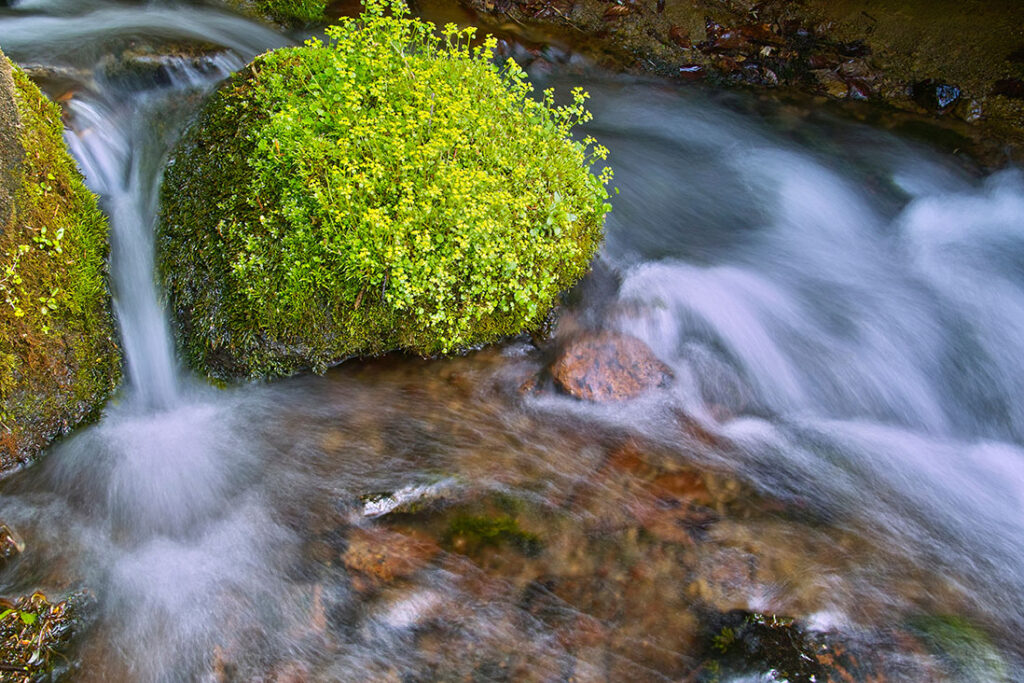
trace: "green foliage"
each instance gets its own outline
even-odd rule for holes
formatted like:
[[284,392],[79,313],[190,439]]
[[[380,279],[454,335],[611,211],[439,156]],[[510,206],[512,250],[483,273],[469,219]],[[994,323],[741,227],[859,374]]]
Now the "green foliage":
[[59,107],[48,101],[21,71],[13,69],[14,97],[18,122],[0,121],[0,126],[16,126],[23,155],[17,168],[13,209],[6,224],[0,224],[0,471],[34,454],[54,436],[65,432],[100,407],[119,381],[120,364],[105,278],[107,243],[106,222],[64,145]]
[[362,16],[328,29],[329,43],[316,42],[263,55],[216,94],[181,145],[163,187],[159,263],[193,363],[215,374],[256,376],[324,366],[348,356],[402,348],[428,356],[489,342],[535,325],[546,315],[556,296],[582,276],[601,239],[610,169],[593,176],[588,168],[607,153],[591,139],[572,140],[570,130],[589,119],[582,90],[573,90],[571,104],[556,107],[550,90],[537,102],[522,70],[511,60],[500,67],[492,62],[493,38],[474,44],[474,31],[448,25],[439,36],[432,25],[409,17],[401,2],[370,1]]

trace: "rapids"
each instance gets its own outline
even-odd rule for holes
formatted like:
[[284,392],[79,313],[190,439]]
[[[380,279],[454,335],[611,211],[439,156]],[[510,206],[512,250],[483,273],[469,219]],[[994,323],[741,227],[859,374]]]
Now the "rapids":
[[[619,406],[582,403],[549,388],[523,395],[519,386],[542,369],[547,356],[522,339],[460,358],[432,362],[396,357],[344,364],[326,374],[216,390],[180,368],[153,272],[153,228],[160,177],[175,139],[207,93],[258,52],[298,41],[209,3],[25,0],[0,11],[0,46],[55,93],[69,90],[67,141],[112,223],[111,277],[127,370],[126,385],[98,423],[57,444],[39,464],[2,482],[0,517],[25,537],[27,551],[0,576],[0,593],[88,591],[90,616],[64,669],[80,680],[680,680],[701,666],[708,615],[738,608],[798,617],[814,631],[843,633],[877,651],[876,669],[896,680],[931,675],[948,680],[1022,679],[1019,633],[1024,626],[1024,291],[1024,175],[1011,168],[980,179],[938,153],[860,125],[789,107],[753,105],[748,98],[625,80],[568,63],[545,78],[558,88],[582,81],[593,95],[591,133],[610,149],[618,188],[598,268],[571,296],[554,341],[577,326],[639,336],[675,374],[671,385]],[[678,512],[651,482],[685,475],[699,481],[701,512]],[[945,647],[925,625],[950,616],[971,623],[966,647]],[[176,57],[142,59],[131,79],[117,76],[139,44]],[[482,541],[471,533],[488,519],[501,520]]]

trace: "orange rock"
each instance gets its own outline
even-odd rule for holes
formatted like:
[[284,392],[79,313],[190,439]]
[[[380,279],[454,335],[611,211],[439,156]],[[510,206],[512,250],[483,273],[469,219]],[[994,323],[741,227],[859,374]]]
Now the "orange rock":
[[604,332],[581,337],[571,342],[564,348],[550,371],[556,383],[569,394],[581,399],[600,402],[629,399],[663,383],[671,377],[671,372],[653,353],[643,341],[631,336]]
[[349,538],[349,545],[341,560],[348,569],[361,573],[369,580],[368,586],[390,582],[397,579],[409,576],[425,566],[436,556],[440,549],[437,543],[428,537],[412,533],[401,533],[378,528],[354,529]]

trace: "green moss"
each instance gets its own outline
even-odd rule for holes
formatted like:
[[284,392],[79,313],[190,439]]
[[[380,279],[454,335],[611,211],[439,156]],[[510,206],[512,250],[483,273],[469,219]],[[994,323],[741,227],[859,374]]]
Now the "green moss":
[[0,471],[33,456],[55,436],[66,432],[99,409],[118,383],[120,363],[105,278],[107,243],[106,222],[64,145],[59,107],[47,100],[27,77],[0,55],[11,79],[16,120],[0,120],[0,129],[15,130],[21,154],[18,165],[8,170],[14,179],[13,206],[0,234],[0,456]]
[[324,20],[324,15],[328,0],[229,0],[230,4],[247,13],[259,17],[264,17],[283,25],[298,25],[315,23]]
[[952,615],[921,616],[910,622],[911,629],[920,635],[932,651],[941,657],[956,676],[957,680],[968,681],[1004,681],[1008,680],[1006,663],[986,633],[964,618]]
[[389,15],[375,3],[360,17],[328,30],[330,44],[315,42],[262,55],[214,96],[181,143],[164,182],[159,239],[159,267],[178,322],[186,357],[195,367],[218,376],[267,376],[307,368],[318,370],[347,357],[403,349],[427,356],[487,343],[540,323],[558,295],[584,274],[601,238],[610,170],[592,176],[589,164],[607,153],[590,140],[572,141],[569,130],[589,117],[578,89],[571,104],[555,108],[550,91],[538,102],[530,97],[531,87],[514,61],[500,68],[491,61],[492,40],[471,49],[472,30],[461,32],[449,25],[438,39],[432,25],[410,18],[401,4]]
[[507,516],[489,516],[459,515],[452,520],[443,538],[445,546],[468,555],[475,555],[485,548],[502,546],[508,544],[514,547],[524,554],[532,556],[540,552],[542,545],[537,535],[522,530],[514,518]]

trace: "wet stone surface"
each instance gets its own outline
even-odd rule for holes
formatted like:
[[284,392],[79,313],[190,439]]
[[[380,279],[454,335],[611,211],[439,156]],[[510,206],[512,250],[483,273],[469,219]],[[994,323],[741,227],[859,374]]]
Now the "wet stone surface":
[[5,524],[0,523],[0,568],[17,556],[25,549],[25,543],[17,533],[12,528]]
[[[965,141],[957,150],[967,149],[981,163],[997,167],[1021,158],[1024,147],[1024,112],[1012,83],[1024,77],[1018,7],[1013,3],[963,3],[938,7],[922,0],[809,0],[803,3],[699,0],[681,3],[650,0],[462,0],[477,15],[474,20],[497,32],[511,33],[527,43],[556,43],[589,56],[604,67],[662,76],[680,82],[702,81],[715,86],[734,85],[808,94],[845,105],[842,111],[862,119],[866,114],[857,103],[883,104],[923,125],[927,123],[962,136]],[[937,135],[932,144],[947,146]]]
[[557,385],[568,394],[581,399],[600,402],[622,400],[633,398],[650,389],[666,384],[671,379],[671,372],[641,340],[631,336],[603,333],[583,336],[568,342],[562,350],[550,371]]
[[[285,452],[312,452],[316,480],[333,483],[313,491],[292,514],[304,540],[302,614],[295,625],[321,654],[298,663],[275,657],[258,665],[245,649],[222,649],[216,666],[223,680],[241,680],[269,666],[281,680],[324,680],[338,675],[347,651],[372,651],[373,658],[358,660],[359,672],[378,680],[716,680],[716,672],[766,672],[811,651],[815,658],[794,675],[851,671],[855,681],[893,667],[888,650],[875,662],[867,645],[877,633],[818,633],[780,613],[804,618],[835,605],[854,612],[870,610],[871,597],[831,591],[826,578],[847,565],[869,563],[877,548],[860,537],[828,528],[752,491],[734,475],[701,459],[708,438],[690,437],[674,448],[591,424],[569,413],[515,409],[521,380],[539,371],[540,356],[504,356],[492,350],[440,363],[391,359],[339,368],[318,392],[320,405],[331,405],[329,422],[301,408],[282,418],[297,430]],[[930,660],[921,648],[900,671],[925,672]],[[921,584],[917,606],[927,609],[929,577],[915,576]],[[724,652],[716,648],[727,625],[736,638]],[[753,606],[769,605],[778,612],[754,612]]]
[[[830,526],[783,501],[765,498],[732,472],[720,456],[729,449],[710,426],[671,416],[667,424],[678,432],[670,442],[655,442],[639,430],[608,427],[577,411],[578,400],[556,394],[523,397],[517,389],[525,378],[539,374],[545,362],[542,352],[492,348],[464,358],[433,362],[395,357],[340,367],[323,379],[297,379],[259,428],[275,453],[260,476],[268,483],[261,490],[295,544],[276,547],[290,580],[258,611],[273,614],[274,632],[260,631],[244,608],[225,611],[218,620],[205,675],[213,681],[428,680],[546,681],[551,680],[717,680],[722,673],[760,673],[797,663],[793,680],[822,672],[866,681],[877,672],[898,672],[919,681],[937,659],[911,634],[888,649],[876,647],[893,615],[893,593],[903,597],[907,613],[934,613],[958,603],[941,580],[908,566],[857,532]],[[101,635],[79,643],[83,666],[106,680],[132,680]],[[833,609],[882,627],[814,631],[806,620]],[[835,585],[834,575],[864,576],[865,585]]]

